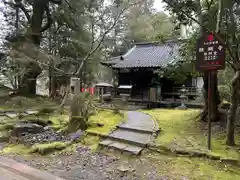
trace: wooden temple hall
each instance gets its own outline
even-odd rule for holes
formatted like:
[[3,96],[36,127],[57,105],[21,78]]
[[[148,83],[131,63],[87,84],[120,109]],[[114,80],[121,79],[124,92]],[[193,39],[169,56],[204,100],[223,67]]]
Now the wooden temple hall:
[[[135,100],[162,101],[170,98],[173,99],[177,99],[181,94],[180,90],[183,84],[178,84],[172,80],[167,77],[160,77],[159,74],[155,73],[157,69],[164,69],[169,65],[175,63],[179,60],[179,49],[181,41],[177,40],[175,41],[170,41],[163,43],[144,43],[136,44],[129,50],[124,55],[116,57],[111,58],[109,61],[103,62],[101,64],[110,68],[112,68],[117,78],[117,84],[118,88],[116,89],[114,94],[117,95],[124,92],[125,93],[129,92],[130,99]],[[190,98],[197,96],[199,88],[202,88],[202,79],[189,77],[184,84],[187,90],[186,93]]]

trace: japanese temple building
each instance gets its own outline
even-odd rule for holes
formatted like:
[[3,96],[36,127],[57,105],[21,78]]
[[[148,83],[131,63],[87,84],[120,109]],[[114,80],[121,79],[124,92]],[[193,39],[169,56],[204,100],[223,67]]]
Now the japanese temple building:
[[[129,50],[124,55],[112,58],[108,61],[100,63],[103,65],[109,67],[113,69],[117,76],[118,82],[118,86],[127,85],[132,86],[131,93],[131,99],[149,99],[151,93],[150,92],[152,88],[155,88],[156,99],[159,100],[166,98],[181,95],[179,90],[183,84],[178,84],[172,80],[167,77],[161,77],[154,71],[166,68],[168,65],[173,64],[180,60],[180,56],[179,51],[181,43],[181,40],[176,40],[174,41],[168,41],[164,43],[140,43],[136,44]],[[196,90],[202,88],[203,82],[202,78],[200,77],[195,78],[189,77],[184,84],[187,88],[190,95],[195,96],[196,94]]]

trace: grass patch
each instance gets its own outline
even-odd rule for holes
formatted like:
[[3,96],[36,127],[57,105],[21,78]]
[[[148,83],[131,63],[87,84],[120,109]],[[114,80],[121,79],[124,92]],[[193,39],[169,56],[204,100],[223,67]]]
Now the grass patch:
[[162,176],[169,177],[166,179],[184,179],[184,176],[186,179],[197,180],[227,180],[240,179],[240,177],[239,168],[238,168],[231,166],[227,166],[219,163],[215,161],[211,161],[206,159],[194,158],[190,159],[186,157],[171,157],[163,155],[160,155],[152,154],[145,157],[146,158],[151,161],[153,161],[156,168],[159,174]]
[[[201,122],[196,118],[200,111],[198,110],[183,110],[161,109],[154,110],[149,110],[143,111],[149,114],[157,120],[159,126],[162,130],[156,140],[156,144],[159,145],[165,146],[172,149],[177,148],[188,150],[198,150],[202,151],[207,152],[207,128],[202,128],[207,125],[207,123]],[[238,147],[229,147],[225,145],[226,132],[222,131],[217,131],[212,134],[212,151],[208,153],[220,156],[224,158],[232,158],[240,160]],[[240,142],[239,136],[236,136],[238,142]]]
[[25,146],[26,145],[20,144],[9,144],[9,145],[2,149],[1,153],[6,154],[19,154],[23,155],[28,154],[32,151],[31,150],[30,148]]
[[[19,112],[23,111],[27,109],[31,109],[35,110],[46,111],[46,109],[51,109],[58,106],[59,105],[55,102],[45,97],[37,96],[32,97],[28,97],[18,96],[12,97],[8,96],[10,97],[0,100],[0,110],[3,111],[7,111],[9,110]],[[0,88],[0,92],[1,94],[1,90]]]
[[[87,132],[99,133],[100,134],[106,135],[116,128],[116,126],[120,124],[123,121],[124,117],[120,114],[116,114],[111,110],[102,110],[100,111],[99,111],[94,115],[89,118],[89,122],[90,126],[87,130]],[[103,124],[103,126],[99,127],[95,125],[98,124]]]

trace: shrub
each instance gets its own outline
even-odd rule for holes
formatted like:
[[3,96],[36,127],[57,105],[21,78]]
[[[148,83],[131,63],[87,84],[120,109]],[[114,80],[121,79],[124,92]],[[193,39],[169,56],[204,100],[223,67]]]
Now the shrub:
[[220,97],[221,99],[229,102],[231,98],[231,87],[227,85],[219,85],[218,87],[220,95]]
[[94,104],[93,97],[88,93],[80,93],[75,95],[74,95],[70,105],[70,119],[68,127],[68,132],[73,132],[79,129],[86,130],[87,128],[88,120],[90,116],[96,112],[96,109]]

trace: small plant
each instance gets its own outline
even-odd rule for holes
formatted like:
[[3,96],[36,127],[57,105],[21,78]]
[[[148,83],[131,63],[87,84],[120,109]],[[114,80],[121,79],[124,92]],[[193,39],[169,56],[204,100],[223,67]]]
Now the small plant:
[[93,97],[88,93],[80,93],[75,95],[74,94],[72,101],[70,105],[70,120],[68,126],[68,132],[73,132],[79,129],[86,130],[87,128],[88,120],[90,116],[96,112],[96,110],[95,106],[93,102]]

